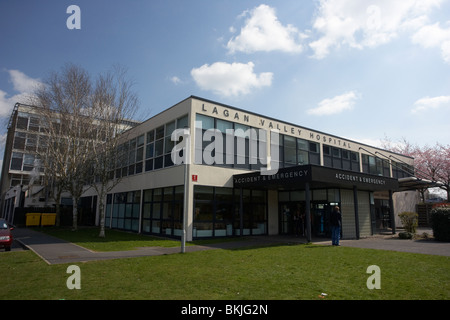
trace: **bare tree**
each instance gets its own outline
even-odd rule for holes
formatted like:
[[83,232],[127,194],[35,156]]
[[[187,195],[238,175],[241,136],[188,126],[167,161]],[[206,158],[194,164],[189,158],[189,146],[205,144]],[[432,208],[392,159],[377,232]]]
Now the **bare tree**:
[[48,196],[53,199],[56,205],[56,225],[60,226],[60,217],[61,211],[60,209],[61,197],[64,191],[67,190],[68,176],[67,166],[65,165],[69,156],[69,149],[64,137],[61,134],[61,129],[60,120],[58,114],[51,110],[43,107],[40,111],[41,128],[43,128],[43,135],[40,135],[37,152],[37,157],[40,162],[40,166],[44,174],[44,186],[46,186],[46,197]]
[[81,68],[68,63],[59,73],[53,72],[35,93],[37,98],[36,105],[40,107],[41,117],[45,122],[47,142],[47,149],[41,149],[39,156],[43,161],[46,179],[53,182],[52,188],[56,187],[55,198],[59,198],[63,189],[67,190],[72,194],[73,210],[73,229],[77,230],[78,210],[78,204],[83,192],[84,181],[87,175],[86,170],[88,149],[92,143],[89,134],[92,130],[92,121],[88,116],[90,109],[90,99],[92,88],[89,74]]
[[100,219],[100,237],[105,237],[105,199],[108,192],[110,191],[120,182],[121,176],[116,176],[114,171],[116,163],[119,159],[118,148],[121,139],[126,135],[125,131],[132,125],[130,121],[134,116],[138,106],[138,99],[136,94],[132,90],[132,82],[126,78],[126,73],[124,69],[116,66],[113,71],[99,76],[96,82],[95,88],[92,97],[92,107],[95,112],[95,116],[99,119],[97,131],[97,141],[102,141],[102,143],[96,143],[90,151],[91,155],[91,167],[94,179],[91,181],[91,185],[95,190],[98,196]]
[[78,203],[83,193],[90,187],[94,187],[97,192],[100,204],[101,224],[101,230],[100,235],[104,236],[104,199],[107,193],[116,183],[110,174],[111,170],[110,162],[114,159],[119,135],[127,126],[125,121],[127,117],[132,117],[137,108],[137,99],[135,94],[131,92],[131,83],[126,80],[124,70],[117,67],[111,72],[100,75],[94,83],[87,72],[80,67],[68,63],[59,73],[53,73],[36,92],[36,105],[40,107],[41,117],[45,122],[47,150],[43,147],[39,155],[42,162],[47,181],[54,183],[50,186],[54,190],[55,201],[64,189],[71,193],[73,204],[73,229],[77,230],[78,210]]

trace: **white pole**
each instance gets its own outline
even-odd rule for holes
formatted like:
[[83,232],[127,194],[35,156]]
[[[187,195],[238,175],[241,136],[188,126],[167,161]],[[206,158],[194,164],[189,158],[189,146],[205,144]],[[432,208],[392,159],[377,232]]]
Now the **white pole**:
[[181,240],[181,253],[185,253],[186,237],[187,222],[188,208],[188,192],[189,188],[188,183],[189,183],[188,176],[188,172],[187,163],[185,163],[184,166],[184,194],[183,215],[183,230]]

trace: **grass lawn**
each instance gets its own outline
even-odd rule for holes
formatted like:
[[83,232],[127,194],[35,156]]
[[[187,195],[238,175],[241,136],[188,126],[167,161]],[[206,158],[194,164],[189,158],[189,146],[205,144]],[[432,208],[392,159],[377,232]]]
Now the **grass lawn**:
[[[229,250],[212,250],[159,256],[78,263],[81,271],[81,290],[69,290],[66,286],[68,264],[62,265],[48,265],[31,251],[0,253],[0,269],[2,273],[2,287],[0,299],[125,299],[146,299],[232,300],[236,299],[267,300],[287,299],[292,300],[395,299],[406,300],[417,299],[450,300],[450,258],[448,257],[356,248],[313,245],[281,245],[275,246]],[[149,237],[119,232],[116,239],[108,229],[111,242],[116,242],[114,250],[120,247],[128,248],[131,242],[138,241],[132,245],[142,246],[142,242],[149,241]],[[368,290],[366,283],[369,276],[366,272],[369,265],[378,265],[381,271],[381,289]],[[75,242],[81,245],[97,241],[88,237]],[[157,239],[161,242],[167,241],[178,247],[179,241]],[[318,296],[322,293],[326,293],[325,299]],[[173,245],[168,242],[159,245]]]
[[157,246],[166,247],[173,247],[180,246],[180,240],[171,240],[163,238],[144,235],[108,229],[105,230],[106,237],[102,238],[98,237],[99,232],[99,228],[95,227],[81,227],[76,231],[71,231],[70,227],[63,228],[63,227],[47,227],[43,228],[34,228],[34,230],[45,233],[64,240],[75,243],[81,246],[94,251],[118,251],[133,250],[139,247]]

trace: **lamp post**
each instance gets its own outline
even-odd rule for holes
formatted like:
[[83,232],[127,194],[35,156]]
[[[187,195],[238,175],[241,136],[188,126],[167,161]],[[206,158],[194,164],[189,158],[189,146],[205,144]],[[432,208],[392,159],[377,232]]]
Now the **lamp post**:
[[184,164],[184,192],[183,213],[183,228],[181,242],[181,253],[185,253],[186,239],[186,233],[187,225],[186,227],[187,222],[188,208],[188,189],[189,191],[188,182],[189,184],[188,177],[188,169],[187,167],[188,165],[186,161]]

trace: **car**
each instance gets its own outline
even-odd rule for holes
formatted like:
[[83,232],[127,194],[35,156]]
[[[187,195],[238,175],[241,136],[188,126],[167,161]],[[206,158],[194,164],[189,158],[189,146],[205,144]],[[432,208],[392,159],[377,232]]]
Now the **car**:
[[4,219],[0,219],[0,248],[3,247],[5,248],[5,251],[10,251],[13,241],[13,236],[11,231],[15,228],[9,226],[9,224]]

